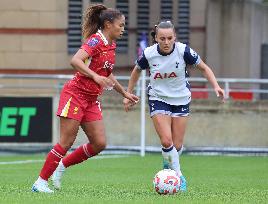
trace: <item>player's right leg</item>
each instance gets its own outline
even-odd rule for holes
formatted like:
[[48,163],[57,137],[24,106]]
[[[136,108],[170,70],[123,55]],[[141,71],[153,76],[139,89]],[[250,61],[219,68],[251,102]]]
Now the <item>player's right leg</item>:
[[32,191],[35,192],[39,192],[50,193],[54,192],[48,187],[48,180],[53,173],[57,167],[60,161],[65,155],[67,151],[72,145],[75,140],[79,127],[80,123],[79,121],[72,119],[61,117],[60,120],[60,139],[59,143],[54,146],[52,150],[48,153],[46,160],[40,173],[39,177],[33,185],[32,187]]
[[172,156],[171,151],[174,151],[173,148],[172,134],[171,123],[171,107],[170,105],[160,101],[153,100],[149,100],[150,115],[153,121],[154,126],[157,133],[159,137],[162,147],[163,165],[163,169],[172,169],[171,160],[172,160]]
[[49,188],[48,183],[48,182],[40,177],[35,181],[35,183],[33,185],[31,191],[32,189],[32,192],[50,193],[54,193],[54,191]]
[[176,149],[173,145],[172,137],[171,132],[171,117],[167,115],[161,114],[157,114],[152,117],[152,118],[156,131],[160,139],[160,140],[162,146],[163,166],[164,169],[172,169],[176,171],[178,171],[178,155]]
[[56,144],[53,148],[48,154],[45,162],[38,178],[35,182],[32,187],[32,191],[35,192],[49,193],[53,193],[53,192],[48,186],[48,180],[56,168],[58,164],[58,163],[63,157],[66,153],[66,151],[60,144]]

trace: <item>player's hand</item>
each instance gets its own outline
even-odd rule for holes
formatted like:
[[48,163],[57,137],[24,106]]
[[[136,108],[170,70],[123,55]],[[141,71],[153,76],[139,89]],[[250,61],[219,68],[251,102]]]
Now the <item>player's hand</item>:
[[106,77],[98,75],[95,75],[93,79],[93,80],[103,88],[109,90],[111,90],[115,84],[114,83],[113,81]]
[[138,97],[135,95],[128,92],[125,92],[124,94],[124,98],[126,98],[130,100],[130,102],[135,103],[135,104],[139,102],[139,97]]
[[128,112],[130,108],[139,102],[139,98],[136,96],[127,92],[126,93],[124,96],[125,98],[123,99],[123,103],[125,111]]
[[125,98],[124,97],[123,102],[124,108],[127,113],[131,108],[133,106],[137,103],[133,102],[132,103],[129,99]]
[[220,98],[223,103],[225,102],[225,91],[219,87],[218,87],[214,89],[215,92],[217,97]]

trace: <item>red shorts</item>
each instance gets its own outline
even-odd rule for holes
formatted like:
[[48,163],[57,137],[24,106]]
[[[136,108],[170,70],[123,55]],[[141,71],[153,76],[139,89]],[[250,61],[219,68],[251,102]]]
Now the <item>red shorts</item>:
[[82,123],[85,122],[89,122],[93,121],[102,120],[102,114],[101,105],[99,101],[93,101],[87,100],[77,96],[69,90],[68,90],[65,85],[61,93],[59,103],[57,114],[57,116],[69,118],[79,121]]

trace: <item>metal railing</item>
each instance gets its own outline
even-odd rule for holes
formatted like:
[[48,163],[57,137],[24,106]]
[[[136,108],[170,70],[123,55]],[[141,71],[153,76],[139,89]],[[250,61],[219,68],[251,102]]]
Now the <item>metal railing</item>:
[[[268,79],[261,79],[239,78],[217,78],[217,81],[221,84],[225,91],[226,99],[230,99],[230,92],[238,92],[242,93],[249,92],[253,94],[268,94]],[[0,74],[0,79],[23,79],[27,80],[36,79],[43,79],[59,81],[63,82],[72,78],[74,75],[67,75],[61,74],[57,75],[51,74]],[[46,83],[42,84],[20,84],[19,88],[18,85],[14,84],[2,83],[0,81],[0,88],[14,88],[37,89],[41,89],[52,88],[57,89],[61,88],[62,83],[56,84],[50,84]],[[188,78],[189,82],[195,83],[199,83],[206,84],[201,88],[191,88],[191,92],[213,92],[213,89],[207,87],[208,81],[204,78],[198,77]],[[136,90],[136,94],[140,95],[141,87],[141,77],[137,84]],[[122,81],[128,81],[130,77],[128,76],[116,76],[117,80]],[[149,77],[145,77],[146,82],[149,82]],[[266,89],[261,87],[261,85],[267,85]],[[240,86],[238,87],[233,88],[235,84]],[[254,99],[258,99],[258,97],[254,97]],[[242,87],[246,85],[248,87]]]

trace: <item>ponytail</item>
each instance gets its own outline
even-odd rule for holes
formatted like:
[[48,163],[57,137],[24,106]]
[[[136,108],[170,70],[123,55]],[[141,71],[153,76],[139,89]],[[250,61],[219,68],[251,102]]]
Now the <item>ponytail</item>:
[[97,31],[100,27],[101,22],[100,21],[100,15],[102,11],[107,9],[108,8],[101,4],[97,4],[87,8],[85,12],[84,13],[83,18],[82,29],[82,33],[83,39],[86,39],[93,34],[97,32]]
[[86,39],[99,30],[97,29],[103,29],[105,21],[108,21],[112,23],[115,21],[113,20],[120,17],[124,15],[119,11],[119,10],[111,8],[107,8],[107,7],[101,4],[98,4],[88,7],[83,16],[82,31],[82,32],[83,39]]
[[156,31],[157,25],[155,25],[151,32],[152,41],[152,45],[153,44],[157,43],[156,38]]

